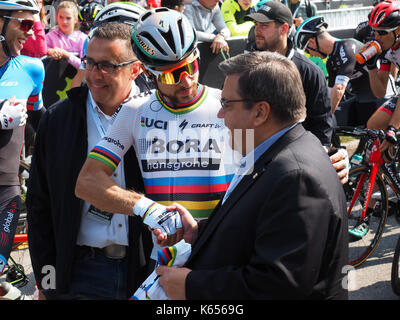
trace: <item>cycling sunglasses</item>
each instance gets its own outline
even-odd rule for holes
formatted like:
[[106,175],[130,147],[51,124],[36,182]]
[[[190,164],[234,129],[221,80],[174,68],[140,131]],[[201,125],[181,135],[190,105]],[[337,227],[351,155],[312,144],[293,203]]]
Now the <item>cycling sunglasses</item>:
[[391,32],[395,31],[398,27],[394,27],[396,28],[388,29],[373,29],[372,28],[373,32],[377,33],[381,36],[384,36],[390,33]]
[[12,17],[8,16],[4,16],[2,17],[6,19],[17,20],[20,24],[20,30],[22,30],[24,32],[28,32],[33,28],[34,22],[35,21],[27,19]]
[[193,60],[185,61],[181,64],[171,69],[167,70],[159,71],[151,69],[148,69],[151,73],[157,77],[160,82],[164,84],[171,85],[178,84],[182,78],[185,74],[191,77],[197,73],[199,69],[199,59],[196,55]]

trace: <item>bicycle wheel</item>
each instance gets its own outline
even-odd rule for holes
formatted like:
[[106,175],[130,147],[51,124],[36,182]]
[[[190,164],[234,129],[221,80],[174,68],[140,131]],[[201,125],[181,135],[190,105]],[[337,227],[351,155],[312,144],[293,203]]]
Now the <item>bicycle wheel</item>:
[[399,236],[394,254],[392,265],[391,277],[391,281],[392,289],[395,294],[400,296],[400,285],[399,270],[400,264],[399,266],[400,254],[400,238]]
[[[33,271],[30,258],[28,244],[26,234],[16,234],[15,237],[14,243],[6,269],[6,281],[17,287],[22,287],[26,285],[34,278]],[[35,285],[31,282],[31,286]]]
[[[350,236],[349,249],[349,264],[355,267],[360,266],[373,252],[377,247],[383,233],[387,218],[388,212],[388,201],[386,187],[384,182],[378,172],[375,179],[372,199],[369,200],[376,203],[373,208],[373,213],[366,215],[368,230],[364,236],[356,240]],[[349,214],[348,218],[349,230],[357,226],[361,220],[361,216],[365,202],[365,198],[367,193],[369,178],[371,172],[369,167],[362,166],[351,169],[349,173],[349,180],[344,186],[348,211],[361,177],[365,177],[361,190]]]

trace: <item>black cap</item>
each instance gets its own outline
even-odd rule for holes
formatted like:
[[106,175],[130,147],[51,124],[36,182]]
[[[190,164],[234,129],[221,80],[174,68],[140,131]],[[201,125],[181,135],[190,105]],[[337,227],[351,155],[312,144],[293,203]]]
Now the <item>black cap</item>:
[[260,7],[257,11],[258,12],[245,16],[244,20],[249,21],[255,21],[263,23],[274,21],[277,21],[283,23],[287,23],[291,27],[293,23],[293,19],[292,14],[289,8],[282,3],[273,1],[269,1]]

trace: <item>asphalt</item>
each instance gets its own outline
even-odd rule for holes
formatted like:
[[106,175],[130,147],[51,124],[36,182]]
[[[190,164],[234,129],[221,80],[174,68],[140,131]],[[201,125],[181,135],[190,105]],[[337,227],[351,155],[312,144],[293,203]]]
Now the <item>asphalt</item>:
[[[391,286],[391,271],[394,249],[400,235],[400,225],[392,215],[388,219],[383,236],[377,248],[371,257],[363,264],[357,268],[350,271],[347,276],[348,280],[349,296],[349,300],[400,300],[400,297],[393,293]],[[25,248],[23,263],[29,279],[28,284],[19,289],[24,293],[28,299],[34,299],[35,283],[30,262],[29,252]],[[5,276],[1,276],[0,282],[5,280]]]

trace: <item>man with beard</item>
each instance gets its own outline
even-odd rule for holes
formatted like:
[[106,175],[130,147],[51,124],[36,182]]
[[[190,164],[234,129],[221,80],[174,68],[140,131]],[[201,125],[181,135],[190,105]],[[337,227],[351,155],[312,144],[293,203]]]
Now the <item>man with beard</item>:
[[[160,217],[159,222],[164,221],[165,207],[177,201],[187,208],[195,218],[206,218],[215,207],[227,189],[235,171],[235,165],[228,166],[225,160],[230,160],[231,148],[225,148],[228,136],[223,120],[218,118],[217,114],[221,107],[220,98],[220,91],[198,83],[199,74],[198,69],[199,61],[196,33],[187,18],[179,12],[165,8],[159,8],[151,10],[140,18],[134,30],[133,39],[136,56],[142,62],[147,73],[156,83],[158,89],[148,94],[142,94],[123,105],[114,122],[104,137],[91,151],[77,181],[76,195],[104,211],[124,213],[130,215],[139,215],[144,218],[144,224],[149,215]],[[133,144],[143,176],[145,195],[123,189],[117,186],[110,177],[114,172],[127,149]],[[157,260],[157,245],[153,248],[152,259]],[[176,230],[164,230],[172,235]],[[182,231],[179,227],[175,235]]]
[[[334,119],[331,110],[331,101],[329,95],[328,88],[322,70],[300,52],[296,50],[290,37],[293,24],[293,19],[292,14],[289,8],[279,2],[270,1],[266,3],[258,9],[256,13],[248,15],[245,19],[255,22],[254,34],[255,40],[248,48],[251,50],[277,52],[287,57],[293,61],[297,67],[300,73],[304,91],[306,96],[306,107],[307,113],[303,125],[305,129],[311,131],[321,142],[327,149],[330,145],[333,131]],[[347,152],[343,148],[330,157],[342,182],[346,183],[348,174],[347,163]]]

